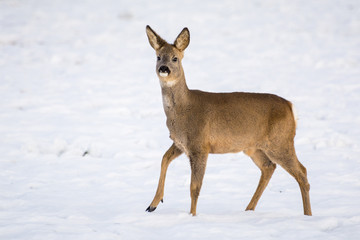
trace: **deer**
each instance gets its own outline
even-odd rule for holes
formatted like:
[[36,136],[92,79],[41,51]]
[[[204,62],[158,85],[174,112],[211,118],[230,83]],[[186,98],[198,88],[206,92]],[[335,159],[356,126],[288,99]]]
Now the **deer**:
[[163,105],[166,118],[166,124],[170,134],[170,139],[174,142],[162,157],[160,175],[155,196],[146,211],[153,212],[163,200],[165,180],[168,167],[171,162],[183,153],[189,158],[191,170],[190,195],[191,199],[190,215],[196,216],[197,203],[202,185],[209,154],[218,154],[243,152],[252,159],[255,164],[261,171],[261,175],[258,185],[252,198],[245,210],[254,210],[259,200],[275,170],[277,164],[286,170],[297,182],[300,188],[303,205],[304,215],[312,216],[309,193],[310,187],[307,177],[307,170],[299,161],[296,154],[294,143],[297,121],[293,104],[289,101],[274,94],[241,92],[215,93],[189,89],[186,82],[182,61],[184,53],[190,42],[190,33],[187,27],[183,29],[172,45],[159,36],[148,24],[145,30],[150,44],[156,53],[156,73],[160,81]]

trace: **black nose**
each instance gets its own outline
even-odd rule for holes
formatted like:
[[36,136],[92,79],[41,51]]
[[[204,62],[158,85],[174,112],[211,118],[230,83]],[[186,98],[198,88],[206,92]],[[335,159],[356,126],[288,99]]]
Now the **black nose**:
[[160,67],[159,70],[160,73],[168,73],[169,74],[170,73],[170,69],[166,66],[165,67],[164,65]]

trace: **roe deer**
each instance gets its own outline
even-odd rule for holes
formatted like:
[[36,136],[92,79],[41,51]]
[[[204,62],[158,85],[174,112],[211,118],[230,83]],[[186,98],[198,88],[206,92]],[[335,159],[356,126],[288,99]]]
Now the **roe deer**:
[[230,93],[212,93],[188,89],[185,79],[184,71],[181,62],[190,40],[190,34],[188,29],[184,28],[173,43],[169,44],[147,25],[146,32],[150,44],[156,52],[157,59],[156,72],[159,78],[162,92],[163,106],[167,119],[166,123],[173,143],[164,155],[162,160],[160,178],[155,196],[147,211],[151,212],[155,210],[160,201],[163,201],[165,179],[168,166],[173,159],[184,153],[189,157],[191,168],[191,182],[190,186],[191,206],[190,213],[195,217],[198,198],[202,184],[209,153],[234,153],[242,151],[251,158],[261,171],[261,176],[256,190],[246,210],[254,210],[275,169],[277,163],[296,179],[300,187],[305,215],[311,215],[309,192],[310,186],[308,182],[306,169],[298,160],[295,152],[294,143],[296,124],[292,103],[278,96],[270,94],[236,92]]

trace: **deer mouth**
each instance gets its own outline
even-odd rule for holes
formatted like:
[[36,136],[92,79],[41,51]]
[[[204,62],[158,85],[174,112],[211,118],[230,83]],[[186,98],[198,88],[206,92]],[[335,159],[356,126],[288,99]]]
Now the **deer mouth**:
[[160,76],[163,77],[167,77],[170,73],[171,72],[169,68],[166,66],[161,66],[158,71]]

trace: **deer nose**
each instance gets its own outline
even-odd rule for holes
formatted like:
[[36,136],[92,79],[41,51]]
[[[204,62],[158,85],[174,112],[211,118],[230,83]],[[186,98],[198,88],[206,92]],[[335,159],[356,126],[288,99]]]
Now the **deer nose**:
[[159,71],[159,73],[165,73],[169,74],[170,73],[170,69],[166,66],[162,65],[164,66],[160,66]]

